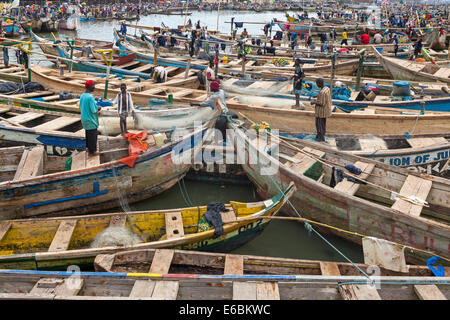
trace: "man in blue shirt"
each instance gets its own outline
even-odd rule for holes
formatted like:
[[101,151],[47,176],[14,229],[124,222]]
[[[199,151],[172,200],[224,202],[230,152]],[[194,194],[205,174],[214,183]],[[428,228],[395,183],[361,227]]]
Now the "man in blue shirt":
[[97,137],[98,133],[97,129],[99,125],[98,118],[98,113],[100,113],[100,110],[97,106],[94,98],[92,94],[95,88],[95,83],[92,79],[85,82],[85,91],[80,97],[80,102],[79,106],[81,113],[81,121],[82,125],[85,130],[86,145],[89,156],[98,155],[97,148]]

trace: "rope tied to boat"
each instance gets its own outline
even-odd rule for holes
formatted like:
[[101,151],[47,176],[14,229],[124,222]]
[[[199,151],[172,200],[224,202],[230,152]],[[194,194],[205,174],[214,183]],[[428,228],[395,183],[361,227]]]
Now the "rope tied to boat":
[[[278,142],[283,143],[295,150],[314,160],[323,164],[331,168],[337,166],[345,168],[345,166],[317,157],[315,154],[305,151],[290,143],[284,140],[286,138],[279,136],[275,136],[270,132],[266,132],[275,139],[278,139]],[[373,183],[359,177],[359,176],[349,172],[345,173],[350,177],[360,181],[377,189],[386,191],[391,194],[395,192],[395,191]],[[396,193],[396,197],[405,201],[412,203],[416,202],[420,205],[423,203],[426,203],[426,201],[422,199],[416,197],[415,199],[398,193]],[[245,118],[252,123],[256,123],[247,117]],[[240,115],[244,116],[241,112]]]

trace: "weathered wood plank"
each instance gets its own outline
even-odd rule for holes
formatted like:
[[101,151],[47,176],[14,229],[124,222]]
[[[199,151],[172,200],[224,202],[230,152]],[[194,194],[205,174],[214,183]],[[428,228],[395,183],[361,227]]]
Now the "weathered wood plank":
[[306,147],[301,150],[312,155],[310,156],[302,152],[298,152],[293,158],[297,159],[298,161],[297,163],[291,162],[287,162],[286,165],[292,170],[299,174],[303,174],[312,166],[317,162],[316,158],[321,158],[325,153],[319,150],[312,149],[307,147]]
[[178,294],[179,286],[179,281],[170,281],[158,280],[155,285],[154,292],[153,290],[152,298],[156,299],[165,300],[176,300]]
[[447,299],[444,295],[439,289],[436,285],[414,285],[414,290],[418,297],[422,300],[447,300]]
[[86,151],[82,151],[74,154],[72,156],[71,170],[77,170],[82,169],[86,167]]
[[374,286],[370,286],[365,284],[361,285],[344,285],[339,287],[339,291],[340,291],[342,297],[346,300],[381,300],[376,288]]
[[77,223],[76,218],[71,220],[63,220],[60,224],[56,233],[48,250],[49,252],[60,251],[64,251],[68,249],[71,239]]
[[227,254],[225,259],[224,274],[227,275],[243,275],[244,267],[244,265],[243,256],[237,255],[229,255]]
[[[420,178],[412,175],[408,175],[399,193],[405,197],[414,196],[425,201],[430,191],[432,186],[432,181]],[[424,206],[416,204],[410,202],[402,199],[398,199],[392,206],[392,208],[401,212],[415,216],[419,217]]]
[[320,265],[320,267],[322,275],[336,276],[340,276],[341,275],[339,269],[338,264],[333,262],[322,262],[321,260]]
[[257,283],[256,286],[256,290],[257,300],[280,300],[280,296],[278,284],[277,282],[263,282],[261,283]]
[[26,113],[15,116],[8,119],[10,121],[14,123],[21,124],[43,117],[44,117],[45,114],[30,112],[26,112]]
[[184,235],[184,231],[182,217],[181,212],[172,212],[170,213],[166,213],[165,215],[166,229],[167,239],[171,239],[183,237]]
[[228,223],[235,222],[236,220],[236,216],[233,209],[229,209],[229,211],[225,212],[220,212],[220,214],[222,218],[223,223]]
[[37,126],[33,127],[34,130],[52,131],[56,131],[63,128],[67,126],[75,123],[79,121],[80,121],[80,119],[76,117],[65,117],[63,116]]
[[420,148],[428,146],[440,144],[444,144],[448,142],[444,137],[433,137],[429,138],[415,138],[405,139],[412,148]]
[[17,170],[14,180],[20,180],[42,175],[44,174],[44,170],[45,150],[44,146],[37,146],[30,149],[28,153],[22,167],[19,166],[21,170]]
[[11,222],[4,222],[0,224],[0,241],[2,241],[3,237],[6,235],[10,228],[11,228],[12,224]]
[[[355,194],[361,185],[358,183],[353,182],[346,179],[345,179],[336,184],[337,185],[333,188],[335,189],[348,194],[353,195]],[[358,161],[354,163],[354,165],[362,170],[361,174],[357,177],[363,180],[367,178],[371,173],[375,167],[375,164],[371,163],[366,163],[359,161]]]
[[131,298],[137,298],[152,297],[156,282],[152,280],[136,280],[129,296]]
[[233,300],[257,300],[256,282],[242,282],[234,281],[233,284]]
[[170,265],[171,265],[174,254],[174,250],[166,249],[157,249],[155,252],[149,272],[150,273],[166,274],[169,273]]

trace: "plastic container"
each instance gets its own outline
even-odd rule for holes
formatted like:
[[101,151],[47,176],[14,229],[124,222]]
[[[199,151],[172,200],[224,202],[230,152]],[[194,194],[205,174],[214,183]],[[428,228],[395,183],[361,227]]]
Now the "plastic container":
[[395,96],[410,96],[410,82],[406,81],[395,81],[393,84],[393,90],[392,95]]
[[376,47],[376,49],[379,53],[383,53],[383,47]]
[[162,105],[166,104],[166,100],[165,99],[152,98],[149,100],[149,104],[150,106],[157,105]]
[[364,92],[366,95],[370,93],[370,92],[374,92],[375,94],[379,94],[380,91],[379,86],[378,84],[374,83],[367,83],[364,88]]

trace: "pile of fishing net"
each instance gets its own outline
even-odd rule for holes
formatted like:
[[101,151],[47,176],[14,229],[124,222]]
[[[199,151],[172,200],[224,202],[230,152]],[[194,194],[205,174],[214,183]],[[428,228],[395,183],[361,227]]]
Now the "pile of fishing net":
[[98,248],[112,246],[131,246],[143,242],[139,237],[124,226],[110,226],[104,230],[98,235],[95,238],[91,244],[91,248]]

